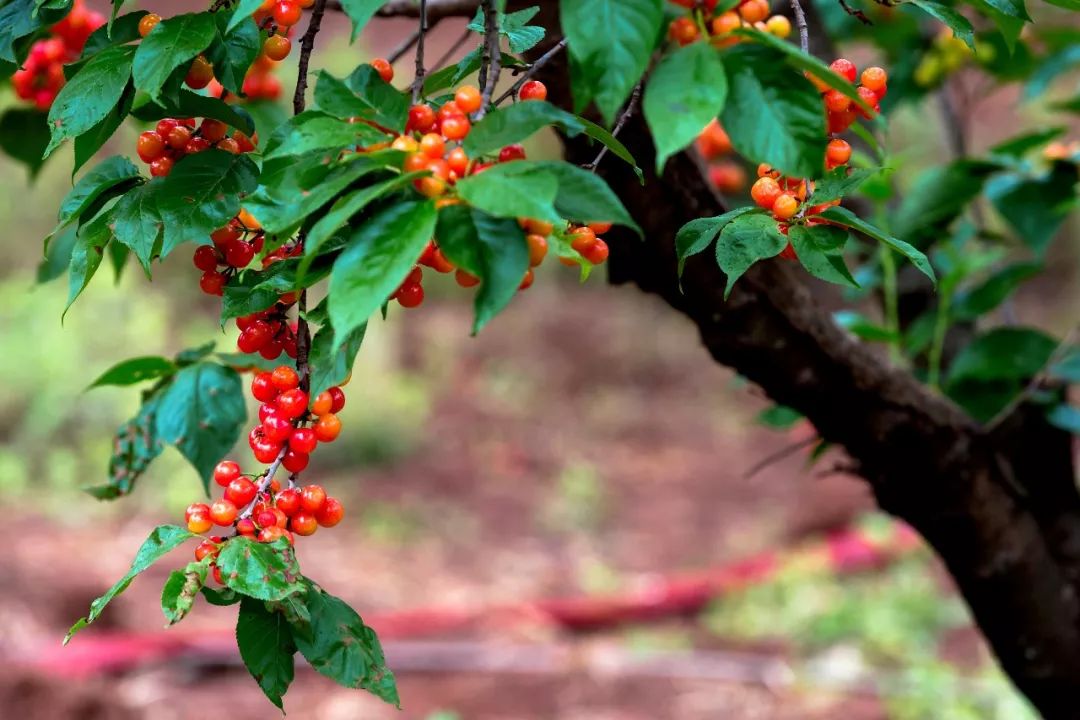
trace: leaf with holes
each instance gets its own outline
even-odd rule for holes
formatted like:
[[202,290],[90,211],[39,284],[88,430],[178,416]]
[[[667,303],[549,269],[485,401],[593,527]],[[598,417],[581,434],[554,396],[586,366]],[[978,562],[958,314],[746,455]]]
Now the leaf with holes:
[[216,561],[226,586],[243,595],[262,600],[279,600],[304,589],[294,550],[286,538],[282,538],[268,544],[243,536],[236,536],[229,539],[224,545]]
[[190,612],[201,589],[205,583],[211,559],[208,555],[201,561],[189,563],[185,568],[173,571],[167,579],[162,589],[161,602],[161,607],[170,627],[179,622]]

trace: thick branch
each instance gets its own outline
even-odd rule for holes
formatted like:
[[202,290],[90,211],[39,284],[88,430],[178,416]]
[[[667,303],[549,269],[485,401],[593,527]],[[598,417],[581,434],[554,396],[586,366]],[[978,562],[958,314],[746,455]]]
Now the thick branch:
[[294,114],[300,114],[304,110],[306,103],[306,93],[308,78],[308,68],[312,51],[314,47],[315,38],[320,29],[321,23],[327,4],[327,0],[316,0],[311,15],[308,27],[301,41],[301,49],[298,64],[298,77],[293,99],[293,108]]
[[474,116],[477,121],[483,118],[486,113],[499,79],[501,68],[501,56],[498,13],[496,9],[494,0],[482,0],[481,5],[483,13],[485,31],[483,49],[483,63],[480,70],[479,79],[482,91],[482,97],[481,106]]

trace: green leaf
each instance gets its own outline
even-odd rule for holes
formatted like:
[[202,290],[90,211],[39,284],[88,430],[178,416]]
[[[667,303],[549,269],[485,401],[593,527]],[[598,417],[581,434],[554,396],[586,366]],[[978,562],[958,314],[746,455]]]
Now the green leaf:
[[764,162],[793,177],[816,177],[824,166],[825,114],[822,110],[820,95],[811,83],[787,67],[782,54],[769,48],[745,44],[730,49],[724,56],[729,89],[721,120],[734,148],[753,162]]
[[690,43],[665,57],[653,71],[646,86],[643,98],[643,112],[656,144],[657,156],[656,162],[657,172],[661,173],[667,159],[693,142],[709,122],[717,117],[723,109],[727,96],[727,81],[719,51],[706,42]]
[[1047,414],[1047,420],[1051,425],[1076,435],[1080,435],[1080,408],[1075,407],[1064,403],[1061,403],[1052,408]]
[[241,198],[255,190],[258,183],[259,171],[253,160],[245,154],[234,154],[213,148],[194,155],[189,155],[177,163],[169,175],[149,184],[156,187],[154,195],[158,214],[164,223],[164,232],[161,257],[165,257],[176,247],[185,242],[202,242],[215,230],[225,225],[240,210]]
[[50,237],[65,226],[81,217],[85,211],[102,198],[121,194],[138,182],[141,178],[138,168],[126,157],[112,156],[97,165],[77,182],[61,202],[56,226],[50,233]]
[[363,63],[344,81],[333,77],[324,71],[320,71],[316,83],[314,98],[316,105],[325,112],[341,119],[360,117],[371,120],[391,130],[399,132],[403,131],[411,102],[409,97],[381,79],[374,67]]
[[955,36],[964,42],[972,51],[976,50],[974,39],[974,29],[970,21],[955,8],[930,0],[910,0],[910,4],[918,7],[953,30]]
[[368,319],[397,288],[409,273],[432,236],[436,221],[436,211],[432,200],[399,203],[386,208],[361,225],[333,266],[329,286],[329,317],[336,334],[335,344],[342,345],[355,329],[366,323]]
[[224,545],[217,560],[225,585],[243,595],[261,600],[278,601],[305,588],[293,548],[285,537],[267,545],[245,536],[230,537]]
[[107,24],[100,27],[89,36],[83,48],[80,58],[84,60],[111,46],[127,44],[141,39],[138,29],[140,21],[149,13],[144,10],[137,10],[119,17],[110,26]]
[[229,104],[215,97],[201,95],[182,88],[175,100],[167,97],[159,98],[157,102],[151,102],[148,96],[144,95],[135,104],[132,114],[137,118],[144,121],[153,121],[169,117],[193,117],[217,119],[249,135],[254,133],[255,125],[251,116],[244,107]]
[[303,286],[298,280],[298,272],[299,260],[293,259],[275,262],[262,271],[249,271],[225,286],[221,314],[222,326],[228,320],[267,309],[277,302],[282,294],[312,285],[325,277],[329,272],[333,258],[319,258],[315,270],[305,275]]
[[342,8],[351,21],[352,26],[350,42],[354,41],[360,32],[376,12],[383,4],[383,0],[342,0]]
[[579,118],[544,101],[536,100],[516,103],[500,109],[493,110],[473,127],[463,143],[464,150],[471,156],[492,154],[505,146],[522,141],[543,128],[553,125],[557,126],[569,137],[576,136],[586,129]]
[[111,600],[125,590],[134,578],[166,554],[187,540],[196,536],[185,529],[177,526],[163,525],[154,529],[138,551],[129,571],[103,595],[92,602],[88,615],[75,623],[65,636],[64,645],[69,642],[74,633],[92,623],[100,614]]
[[561,25],[575,69],[574,86],[575,106],[580,109],[593,99],[608,125],[612,124],[619,109],[643,74],[660,33],[663,17],[663,3],[659,0],[559,0]]
[[888,342],[897,340],[896,333],[882,326],[875,323],[865,316],[857,312],[851,311],[838,311],[833,313],[833,320],[840,326],[863,340],[878,342]]
[[758,423],[775,430],[784,430],[792,428],[795,424],[804,419],[804,415],[789,407],[782,405],[774,405],[758,414],[756,419]]
[[226,89],[235,94],[241,94],[245,75],[261,51],[263,40],[258,27],[253,19],[232,26],[231,19],[226,23],[225,13],[217,13],[217,23],[219,28],[218,39],[211,47],[206,57],[213,65],[215,78]]
[[182,14],[162,19],[140,43],[134,57],[132,72],[136,88],[148,93],[153,100],[158,101],[163,86],[176,69],[190,62],[213,42],[217,34],[214,12]]
[[983,333],[961,350],[950,367],[948,381],[950,385],[968,380],[987,381],[1012,380],[1026,380],[1036,375],[1044,368],[1058,344],[1055,339],[1038,330],[1016,327],[1002,327]]
[[315,150],[340,149],[352,146],[372,144],[389,141],[389,136],[365,123],[354,123],[317,111],[310,110],[291,118],[273,131],[264,149],[265,159],[302,155]]
[[162,589],[161,604],[162,610],[168,622],[167,626],[171,626],[181,621],[191,610],[200,590],[205,583],[210,561],[209,556],[202,561],[189,563],[184,569],[172,571]]
[[74,143],[74,163],[72,169],[72,177],[104,146],[119,128],[130,113],[135,95],[133,84],[129,81],[123,92],[119,101],[97,125],[75,138]]
[[74,245],[76,241],[76,228],[71,227],[49,241],[46,248],[45,256],[38,265],[35,281],[39,284],[49,282],[67,273]]
[[69,269],[69,295],[62,317],[67,313],[73,303],[87,286],[99,267],[104,255],[105,247],[112,238],[112,233],[109,227],[109,212],[104,212],[79,229],[75,243],[73,247]]
[[282,699],[294,677],[294,656],[297,650],[289,624],[282,613],[269,611],[264,602],[248,597],[242,597],[236,627],[237,645],[243,662],[268,699],[283,711]]
[[716,217],[708,218],[699,218],[686,223],[678,232],[675,239],[675,243],[678,260],[678,275],[682,274],[686,261],[689,257],[705,250],[728,223],[738,217],[751,212],[758,212],[752,207],[740,207]]
[[987,186],[986,193],[994,207],[1010,224],[1022,242],[1040,256],[1044,254],[1076,203],[1077,167],[1073,163],[1054,163],[1050,171],[1040,177],[1029,178],[1016,174],[1009,174],[994,178]]
[[958,320],[974,320],[988,313],[1005,301],[1022,283],[1038,274],[1043,268],[1039,263],[1016,263],[1000,270],[969,291],[958,295],[954,300],[951,309],[952,316]]
[[1067,128],[1063,125],[1039,130],[1022,133],[998,144],[989,149],[988,154],[992,156],[1001,156],[1018,159],[1032,150],[1043,146],[1066,132]]
[[386,665],[384,654],[375,632],[364,624],[360,616],[344,602],[311,583],[301,598],[306,610],[302,616],[291,618],[294,640],[299,650],[315,670],[345,687],[365,689],[389,703],[399,707],[400,702],[393,674]]
[[44,163],[43,155],[49,143],[50,133],[46,113],[35,109],[15,107],[6,110],[0,118],[0,147],[9,157],[22,163],[27,167],[31,180],[35,177]]
[[201,362],[183,368],[177,372],[170,386],[164,391],[157,409],[155,424],[156,433],[162,442],[174,444],[196,469],[207,487],[215,465],[231,450],[241,433],[246,417],[243,389],[239,375],[231,369],[214,363]]
[[585,134],[604,145],[611,152],[631,166],[641,182],[644,183],[644,176],[634,157],[624,145],[611,132],[599,125],[584,118],[578,118],[584,125]]
[[523,232],[514,220],[494,218],[480,211],[459,205],[445,207],[440,213],[436,231],[440,248],[452,262],[482,280],[476,295],[473,334],[477,333],[514,298],[529,266],[529,253]]
[[758,213],[748,213],[734,218],[723,227],[716,245],[716,257],[718,264],[727,276],[724,298],[728,297],[735,282],[757,261],[773,257],[780,253],[788,243],[788,238],[779,232],[776,220],[769,215]]
[[257,11],[262,4],[263,0],[238,0],[236,5],[230,16],[226,27],[226,31],[230,31],[247,20]]
[[1073,384],[1080,384],[1080,346],[1073,346],[1063,357],[1052,364],[1047,370],[1048,376]]
[[828,208],[820,214],[823,219],[827,219],[844,226],[851,228],[885,244],[905,257],[918,269],[922,272],[936,284],[936,277],[928,259],[926,255],[907,243],[883,232],[860,218],[845,208],[837,206]]
[[107,116],[119,103],[131,76],[133,47],[114,47],[105,50],[91,58],[61,89],[49,110],[48,121],[51,133],[51,139],[44,153],[45,158],[65,140],[76,137],[90,130]]
[[824,225],[808,226],[792,225],[789,229],[789,239],[801,264],[811,275],[825,281],[850,287],[858,288],[859,284],[855,281],[845,263],[842,252],[849,235],[848,231],[832,226]]
[[150,380],[172,375],[177,369],[176,365],[169,359],[159,356],[142,356],[123,361],[111,367],[89,385],[87,389],[105,386],[127,386]]
[[151,258],[160,251],[159,242],[163,225],[163,220],[158,212],[155,193],[160,184],[151,183],[138,186],[124,194],[114,207],[112,213],[112,225],[116,240],[132,250],[148,273]]
[[133,490],[136,481],[163,449],[163,444],[158,441],[155,429],[155,417],[160,394],[155,394],[145,400],[136,416],[120,426],[114,436],[113,443],[113,452],[109,462],[107,483],[103,485],[89,487],[84,490],[96,498],[103,500],[112,499],[128,494]]
[[1029,21],[1031,19],[1026,10],[1024,0],[985,0],[986,3],[1003,14],[1007,16]]
[[904,197],[893,217],[893,232],[918,247],[925,247],[938,238],[942,233],[981,191],[988,175],[1000,167],[995,164],[963,160],[958,160],[946,165],[933,167],[920,174]]
[[455,185],[458,195],[469,204],[493,216],[508,218],[526,217],[555,222],[561,219],[554,206],[555,199],[559,192],[559,180],[549,168],[541,169],[536,162],[520,160],[512,162],[496,164],[479,173],[459,180]]
[[555,209],[564,219],[580,222],[591,222],[596,221],[609,222],[631,228],[641,235],[641,231],[617,196],[602,178],[575,165],[562,161],[536,162],[537,169],[549,171],[557,179],[558,189],[554,204]]
[[814,191],[810,200],[811,204],[821,204],[842,198],[854,191],[868,179],[877,173],[876,169],[838,167],[829,172],[815,183]]
[[308,361],[310,369],[310,397],[314,398],[323,391],[340,384],[349,376],[356,356],[362,344],[367,327],[365,323],[353,330],[343,343],[336,342],[334,329],[328,324],[319,329],[312,340]]
[[228,606],[239,603],[245,596],[241,595],[230,588],[212,588],[205,585],[200,589],[202,594],[209,604],[216,606]]
[[510,50],[516,54],[521,54],[536,46],[545,36],[544,27],[527,24],[539,11],[537,5],[507,14],[501,18],[499,25],[500,34],[507,38]]
[[423,173],[409,173],[379,182],[339,198],[329,210],[308,230],[304,246],[304,256],[299,264],[298,274],[302,277],[325,243],[351,218],[377,199],[394,190],[406,186]]

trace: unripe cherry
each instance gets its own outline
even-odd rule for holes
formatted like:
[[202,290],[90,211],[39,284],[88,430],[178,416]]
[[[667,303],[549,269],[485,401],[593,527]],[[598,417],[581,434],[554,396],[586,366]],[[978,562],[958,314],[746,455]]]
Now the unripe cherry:
[[885,70],[879,67],[865,68],[860,77],[861,84],[877,94],[886,88],[887,80],[887,74]]
[[458,89],[455,94],[455,101],[462,111],[466,113],[473,113],[480,109],[482,102],[482,98],[480,90],[476,87],[471,85],[466,85]]
[[224,493],[224,498],[230,501],[237,507],[244,507],[250,503],[255,497],[257,493],[257,488],[254,482],[247,478],[243,477],[238,477],[228,483]]
[[776,200],[782,192],[778,182],[768,174],[759,178],[751,187],[751,197],[758,206],[767,209],[771,209]]
[[213,475],[215,481],[219,486],[226,487],[234,480],[241,476],[241,468],[236,462],[229,460],[224,460],[216,464]]
[[205,88],[214,78],[213,65],[204,57],[200,54],[192,62],[184,81],[189,87],[196,90]]
[[332,412],[333,399],[328,391],[323,391],[317,396],[312,404],[311,409],[312,414],[319,416]]
[[265,527],[259,531],[257,540],[262,543],[271,543],[285,536],[285,532],[282,528],[272,525],[273,526]]
[[772,208],[774,215],[779,219],[785,220],[790,218],[796,214],[799,203],[797,199],[792,195],[788,193],[783,193],[776,198]]
[[153,13],[149,13],[142,17],[138,24],[138,32],[141,37],[146,37],[149,33],[162,19],[159,15]]
[[211,520],[208,512],[201,512],[190,515],[187,519],[187,528],[191,533],[200,534],[209,531],[213,524]]

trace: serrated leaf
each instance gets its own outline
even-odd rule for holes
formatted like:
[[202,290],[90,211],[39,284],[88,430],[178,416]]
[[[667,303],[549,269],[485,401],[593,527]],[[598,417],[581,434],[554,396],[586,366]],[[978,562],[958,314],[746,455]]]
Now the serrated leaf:
[[793,177],[814,177],[820,174],[824,161],[826,126],[819,93],[810,82],[787,66],[781,53],[765,47],[743,44],[728,50],[723,57],[730,90],[720,119],[736,150],[753,162],[764,162]]
[[905,257],[918,269],[936,284],[936,277],[932,267],[926,255],[908,243],[891,236],[863,220],[844,207],[831,207],[820,213],[820,217],[853,229],[885,244]]
[[952,304],[951,311],[953,317],[959,320],[974,320],[992,311],[1008,298],[1022,283],[1038,274],[1043,269],[1040,263],[1016,263],[998,271],[970,290],[957,295]]
[[291,118],[274,130],[264,149],[264,156],[267,160],[282,157],[302,155],[315,150],[340,149],[358,145],[366,145],[389,141],[391,137],[367,124],[350,122],[319,111],[310,110]]
[[156,102],[151,101],[145,94],[135,103],[131,114],[142,121],[153,121],[171,117],[188,117],[211,118],[219,120],[250,135],[255,132],[255,123],[245,107],[229,104],[218,98],[198,94],[181,88],[176,98],[162,97]]
[[283,613],[270,611],[264,602],[248,597],[242,597],[236,627],[236,637],[238,649],[245,666],[270,701],[283,710],[282,699],[294,677],[294,656],[297,650],[290,627]]
[[158,212],[155,194],[157,184],[151,183],[138,186],[124,194],[114,207],[112,213],[112,229],[116,240],[128,247],[133,251],[147,272],[153,255],[160,250],[159,243],[163,225],[163,221]]
[[136,88],[148,93],[153,100],[158,101],[163,86],[176,69],[192,61],[214,41],[217,31],[214,12],[203,12],[178,15],[161,20],[140,43],[134,57],[132,72]]
[[130,113],[135,96],[134,85],[129,81],[123,92],[119,101],[100,122],[74,139],[74,161],[72,169],[72,177],[108,142],[123,123]]
[[183,368],[177,372],[171,384],[164,392],[158,405],[155,421],[155,432],[162,442],[175,445],[200,474],[207,489],[215,465],[231,450],[241,433],[246,417],[243,389],[239,375],[231,369],[215,363],[200,362]]
[[139,549],[131,566],[127,573],[103,595],[92,602],[89,614],[75,623],[65,637],[64,644],[69,642],[74,633],[93,622],[101,613],[110,601],[125,590],[134,578],[166,554],[187,540],[196,536],[185,529],[177,526],[163,525],[154,529]]
[[215,230],[225,225],[240,210],[241,198],[255,190],[258,184],[259,170],[251,158],[243,154],[234,154],[213,148],[187,157],[177,163],[169,175],[149,184],[155,187],[154,196],[158,215],[164,223],[164,230],[161,257],[165,257],[179,245],[185,242],[202,242]]
[[51,136],[50,141],[43,155],[47,158],[64,140],[76,137],[90,130],[105,118],[119,103],[131,76],[134,49],[129,47],[113,47],[102,51],[90,59],[64,86],[57,95],[49,111],[48,120]]
[[263,43],[262,36],[254,20],[250,18],[245,22],[233,24],[231,18],[227,23],[223,13],[218,13],[217,22],[219,29],[218,38],[209,49],[205,57],[213,64],[215,79],[226,89],[235,94],[241,94],[245,75],[261,51]]
[[659,0],[559,0],[562,31],[568,42],[568,50],[577,70],[573,73],[575,108],[582,109],[593,99],[608,125],[612,124],[618,111],[646,69],[663,21],[663,3]]
[[140,21],[149,13],[144,10],[137,10],[119,17],[110,25],[106,24],[91,33],[83,47],[80,59],[86,59],[111,46],[127,44],[141,39],[138,29]]
[[719,51],[707,42],[689,44],[666,56],[653,71],[646,85],[643,100],[643,112],[654,139],[657,152],[656,162],[657,172],[661,173],[668,158],[693,142],[707,124],[722,112],[727,96],[727,81]]
[[184,569],[176,570],[170,573],[162,589],[161,604],[162,610],[168,622],[169,627],[179,622],[190,612],[199,593],[205,582],[209,568],[210,558],[206,557],[203,561],[189,563]]
[[113,236],[109,226],[110,216],[108,212],[103,212],[78,230],[76,240],[72,251],[69,269],[69,292],[66,305],[61,317],[63,318],[74,302],[87,286],[99,267],[104,256],[105,248]]
[[285,537],[266,545],[244,536],[234,536],[225,543],[217,559],[217,563],[226,586],[243,595],[262,600],[280,600],[292,594],[303,590],[304,586],[293,548]]
[[365,64],[360,66],[345,80],[336,78],[321,70],[316,81],[314,100],[319,109],[341,119],[360,117],[371,120],[393,131],[403,132],[411,102],[409,97],[381,79],[372,66]]
[[576,136],[586,129],[580,119],[544,101],[535,100],[520,102],[492,111],[473,127],[463,142],[463,148],[470,157],[491,154],[508,145],[522,141],[541,129],[550,126],[558,126],[567,137]]
[[816,182],[810,201],[813,205],[826,203],[843,198],[854,191],[868,179],[877,173],[877,169],[839,167],[829,171],[826,175]]
[[845,263],[842,252],[842,248],[848,237],[848,231],[829,225],[804,226],[792,225],[789,229],[788,237],[802,266],[813,276],[826,281],[850,287],[858,288],[859,284],[855,281]]
[[85,492],[101,500],[110,500],[130,493],[134,488],[135,483],[148,466],[161,452],[164,446],[157,438],[155,428],[155,416],[160,393],[146,398],[135,417],[120,426],[114,436],[112,453],[108,468],[108,479],[106,484],[84,488]]
[[171,375],[176,371],[177,367],[171,360],[160,356],[142,356],[123,361],[111,367],[90,384],[87,389],[105,386],[126,386]]
[[260,271],[250,270],[225,286],[221,314],[222,326],[228,320],[257,312],[269,308],[279,300],[281,295],[316,283],[327,277],[334,258],[318,258],[313,269],[305,274],[302,284],[298,279],[298,271],[299,261],[295,259],[281,260]]
[[1044,368],[1058,344],[1055,339],[1038,330],[1018,327],[1003,327],[994,329],[980,335],[958,353],[949,369],[948,380],[950,385],[964,381],[982,381],[1025,380],[1035,376]]
[[554,204],[556,210],[564,219],[580,222],[591,222],[596,221],[609,222],[633,229],[640,236],[641,230],[620,200],[602,178],[575,165],[561,161],[536,162],[537,168],[549,172],[557,179],[558,189]]
[[342,343],[337,342],[333,328],[328,324],[319,329],[312,340],[308,361],[310,369],[310,397],[317,397],[319,393],[345,381],[351,372],[355,358],[363,342],[367,326],[366,323],[354,329]]
[[953,30],[954,35],[965,43],[972,51],[976,50],[974,39],[974,29],[970,21],[955,8],[930,0],[910,0],[910,4],[918,7]]
[[994,207],[1008,222],[1022,242],[1040,256],[1044,254],[1076,203],[1077,167],[1071,163],[1055,163],[1049,172],[1039,177],[1031,178],[1016,174],[998,176],[987,185],[986,193]]
[[686,223],[678,232],[675,239],[675,243],[678,260],[678,273],[681,277],[686,261],[689,257],[705,250],[729,222],[742,215],[752,212],[758,212],[754,207],[741,207],[712,218],[699,218]]
[[141,177],[138,169],[128,158],[121,156],[112,156],[97,165],[77,182],[61,202],[56,225],[50,233],[49,237],[70,223],[80,218],[85,211],[101,198],[121,194],[138,182]]
[[26,166],[32,180],[44,164],[44,153],[49,143],[50,133],[46,113],[35,109],[14,107],[6,110],[0,118],[0,148],[10,157]]
[[364,624],[362,618],[344,602],[310,583],[304,595],[297,598],[305,606],[304,616],[291,619],[294,640],[299,650],[315,670],[345,687],[365,689],[387,702],[399,707],[400,702],[393,674],[387,666],[382,649],[375,632]]
[[560,217],[553,204],[559,192],[558,178],[548,169],[541,169],[535,162],[519,160],[512,162],[496,164],[477,174],[462,178],[455,185],[458,195],[469,204],[493,216],[506,218],[529,217],[558,223]]
[[776,256],[787,246],[788,239],[778,231],[777,220],[766,214],[753,213],[742,215],[733,219],[723,227],[716,245],[716,258],[719,266],[727,276],[724,298],[728,297],[734,284],[755,262]]
[[529,253],[523,232],[514,220],[494,218],[473,208],[457,205],[444,208],[440,211],[436,232],[440,248],[453,263],[481,280],[476,296],[473,334],[477,333],[514,298],[529,266]]
[[335,344],[340,346],[355,329],[366,323],[368,319],[397,288],[410,272],[434,232],[436,220],[434,202],[428,200],[398,203],[381,211],[359,227],[344,250],[334,263],[329,283],[329,317],[336,334]]

